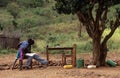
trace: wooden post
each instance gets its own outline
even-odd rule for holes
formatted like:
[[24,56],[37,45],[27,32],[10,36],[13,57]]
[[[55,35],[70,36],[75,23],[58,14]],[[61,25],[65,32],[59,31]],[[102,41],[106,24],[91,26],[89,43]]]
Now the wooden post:
[[76,44],[74,44],[73,47],[72,53],[73,57],[72,55],[72,61],[73,59],[72,63],[75,68],[76,64]]
[[46,55],[47,59],[46,57],[47,61],[49,61],[49,55],[48,50],[48,46],[47,44],[46,51]]
[[62,53],[62,66],[64,66],[66,62],[65,59],[66,61],[65,57],[66,59],[65,54],[66,53]]

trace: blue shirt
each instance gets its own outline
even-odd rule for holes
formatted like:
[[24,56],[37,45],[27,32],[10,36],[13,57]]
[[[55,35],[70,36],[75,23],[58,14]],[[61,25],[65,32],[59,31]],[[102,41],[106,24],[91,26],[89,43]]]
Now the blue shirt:
[[20,58],[22,61],[23,56],[22,58],[23,55],[23,53],[22,49],[28,48],[26,47],[30,44],[26,41],[22,41],[21,43],[20,41],[20,46],[18,51],[16,55],[16,59]]
[[19,48],[25,49],[25,47],[26,49],[29,43],[27,41],[23,41],[19,44],[21,44]]

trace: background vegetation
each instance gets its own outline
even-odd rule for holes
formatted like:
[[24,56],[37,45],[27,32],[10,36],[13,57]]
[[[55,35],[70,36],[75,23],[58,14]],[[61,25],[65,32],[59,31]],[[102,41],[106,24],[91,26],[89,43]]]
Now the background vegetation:
[[[26,40],[28,38],[34,38],[35,40],[35,44],[33,47],[33,51],[38,52],[45,52],[45,47],[48,45],[52,47],[54,47],[58,44],[63,47],[69,47],[73,45],[73,44],[77,44],[77,52],[80,53],[91,52],[92,50],[92,45],[91,40],[87,34],[85,29],[83,26],[82,30],[81,37],[78,36],[79,24],[79,22],[77,16],[73,15],[59,15],[54,9],[54,0],[13,0],[0,0],[0,34],[3,34],[13,36],[18,36],[21,38],[21,42],[22,40]],[[113,37],[109,40],[108,47],[109,47],[108,50],[110,52],[120,51],[120,37],[119,39],[120,33],[120,27],[115,33]],[[16,53],[16,50],[12,49],[0,49],[0,54],[3,54]],[[115,12],[114,8],[117,6],[115,6],[110,9],[113,10],[109,12],[109,18],[114,19],[114,17],[113,15]],[[109,28],[106,32],[105,30],[103,37],[104,37],[105,34],[109,32]],[[120,6],[120,5],[116,5],[119,6]]]

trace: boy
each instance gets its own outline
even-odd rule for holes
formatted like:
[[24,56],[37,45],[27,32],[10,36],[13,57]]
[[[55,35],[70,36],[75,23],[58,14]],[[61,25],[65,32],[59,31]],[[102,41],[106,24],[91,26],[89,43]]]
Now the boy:
[[48,61],[39,57],[40,56],[35,53],[31,53],[31,45],[35,44],[34,43],[34,40],[30,39],[27,40],[29,41],[23,41],[18,44],[19,49],[17,55],[16,54],[16,59],[20,58],[20,63],[22,63],[23,58],[28,58],[28,60],[25,65],[25,69],[26,67],[28,69],[32,61],[32,59],[34,59],[39,62],[45,65],[49,64],[48,63]]
[[31,45],[35,44],[34,43],[34,40],[30,39],[26,40],[28,41],[23,41],[18,44],[18,49],[19,47],[16,57],[16,59],[20,58],[20,60],[24,60],[22,59],[26,57],[25,54],[27,53],[31,53]]

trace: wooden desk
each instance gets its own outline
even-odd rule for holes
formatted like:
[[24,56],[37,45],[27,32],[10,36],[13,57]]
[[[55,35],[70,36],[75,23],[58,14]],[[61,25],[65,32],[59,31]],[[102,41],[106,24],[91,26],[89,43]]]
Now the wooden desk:
[[[74,67],[76,66],[76,44],[75,44],[71,47],[57,47],[51,48],[47,46],[46,49],[46,54],[48,62],[49,60],[49,51],[54,50],[71,50],[71,55],[70,53],[69,57],[71,57],[71,62]],[[66,61],[66,57],[67,57],[69,56],[67,55],[62,55],[62,60],[64,57]],[[63,64],[63,59],[62,62]]]

